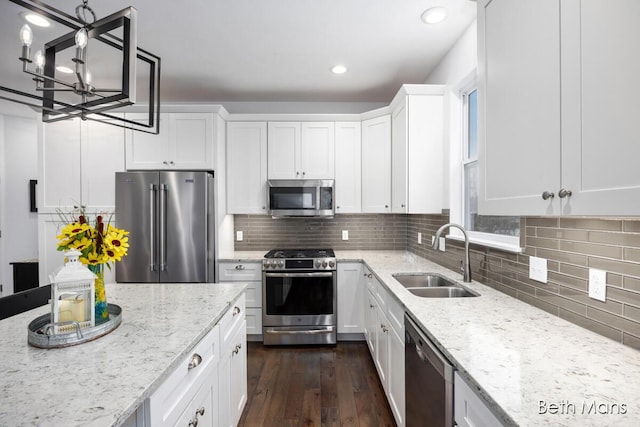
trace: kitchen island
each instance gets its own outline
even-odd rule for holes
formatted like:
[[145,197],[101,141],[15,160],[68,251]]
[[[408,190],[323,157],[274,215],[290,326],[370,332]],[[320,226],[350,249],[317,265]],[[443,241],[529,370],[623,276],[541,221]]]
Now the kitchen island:
[[[335,250],[338,262],[363,262],[392,296],[417,323],[503,424],[525,426],[640,426],[640,352],[557,317],[476,281],[464,285],[479,293],[480,297],[462,298],[421,298],[410,293],[391,275],[404,272],[435,272],[462,284],[462,275],[407,251],[353,251]],[[265,252],[237,251],[230,260],[256,261],[261,259]]]
[[116,330],[94,341],[59,349],[39,349],[27,345],[27,325],[35,318],[48,312],[48,305],[0,321],[0,426],[119,426],[126,422],[201,340],[244,293],[245,284],[107,284],[107,300],[122,307],[122,323]]

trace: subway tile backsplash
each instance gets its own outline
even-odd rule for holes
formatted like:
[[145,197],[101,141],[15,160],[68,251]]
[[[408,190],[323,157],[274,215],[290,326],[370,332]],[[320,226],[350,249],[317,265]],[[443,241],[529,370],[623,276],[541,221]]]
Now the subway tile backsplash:
[[[498,290],[576,324],[629,346],[640,349],[640,219],[559,217],[522,217],[521,222],[521,246],[525,249],[521,255],[471,244],[471,259],[473,278]],[[244,232],[244,241],[235,242],[235,250],[268,250],[278,247],[330,247],[337,250],[407,250],[455,271],[459,271],[463,254],[463,242],[447,240],[445,252],[431,250],[431,237],[439,227],[449,221],[448,213],[438,215],[373,215],[369,214],[337,215],[334,219],[304,218],[275,219],[258,215],[238,215],[234,216],[235,230]],[[607,302],[601,302],[588,297],[588,268],[607,270]],[[529,255],[548,259],[549,279],[547,285],[528,279]],[[349,230],[349,241],[341,240],[342,230]],[[417,232],[423,233],[423,244],[417,244]]]

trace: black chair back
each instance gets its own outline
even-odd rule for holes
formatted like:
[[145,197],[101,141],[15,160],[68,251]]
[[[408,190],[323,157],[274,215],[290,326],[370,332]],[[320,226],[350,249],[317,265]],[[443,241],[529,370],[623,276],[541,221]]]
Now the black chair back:
[[51,284],[44,286],[33,288],[4,297],[0,298],[0,320],[13,316],[40,306],[48,304],[51,297]]

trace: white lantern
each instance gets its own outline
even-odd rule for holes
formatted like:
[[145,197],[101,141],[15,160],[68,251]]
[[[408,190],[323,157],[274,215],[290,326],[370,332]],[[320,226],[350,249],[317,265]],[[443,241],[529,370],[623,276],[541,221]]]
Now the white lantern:
[[73,249],[65,253],[67,260],[65,264],[50,276],[52,290],[51,313],[51,322],[54,327],[54,334],[73,332],[77,329],[76,322],[81,329],[95,326],[95,312],[94,308],[95,288],[95,274],[82,264],[78,259],[81,254],[78,250]]

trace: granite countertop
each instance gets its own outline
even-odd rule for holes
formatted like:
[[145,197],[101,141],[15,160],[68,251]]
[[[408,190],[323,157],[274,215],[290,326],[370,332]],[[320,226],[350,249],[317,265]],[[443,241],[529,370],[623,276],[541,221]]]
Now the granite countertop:
[[468,298],[434,299],[415,297],[391,276],[396,272],[434,271],[462,283],[461,275],[411,253],[402,251],[335,251],[339,261],[364,261],[385,286],[406,309],[453,364],[462,376],[476,386],[494,412],[507,423],[523,426],[601,426],[605,425],[628,426],[640,425],[640,352],[552,315],[475,281],[464,285],[480,293],[480,297]]
[[[391,276],[398,272],[437,272],[462,284],[462,275],[406,251],[355,251],[335,250],[337,259],[342,262],[365,262],[390,293],[398,300],[466,380],[470,382],[499,418],[507,424],[525,426],[567,426],[640,425],[640,352],[578,326],[475,281],[464,285],[481,295],[473,298],[432,299],[416,297]],[[237,251],[227,261],[259,261],[266,251]]]
[[122,324],[109,334],[93,341],[61,349],[39,349],[27,345],[27,325],[35,318],[50,311],[48,305],[0,321],[0,426],[117,426],[122,424],[155,390],[172,370],[216,324],[232,303],[240,297],[245,288],[245,284],[107,284],[107,300],[122,307]]

